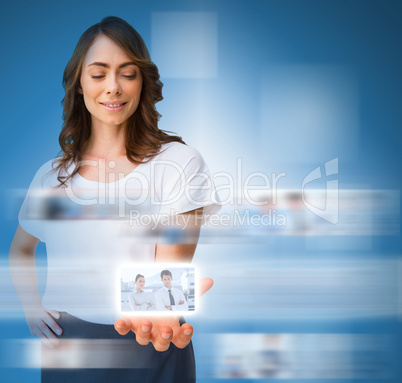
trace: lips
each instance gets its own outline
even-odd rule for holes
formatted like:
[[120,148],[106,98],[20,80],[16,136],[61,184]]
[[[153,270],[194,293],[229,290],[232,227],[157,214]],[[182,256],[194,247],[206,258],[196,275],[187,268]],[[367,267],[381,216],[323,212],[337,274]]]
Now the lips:
[[101,102],[102,105],[110,107],[118,107],[123,105],[127,103],[126,102],[120,101],[109,101],[107,102]]
[[116,112],[121,111],[127,103],[128,102],[116,101],[109,101],[105,102],[102,102],[100,103],[105,109],[109,111]]

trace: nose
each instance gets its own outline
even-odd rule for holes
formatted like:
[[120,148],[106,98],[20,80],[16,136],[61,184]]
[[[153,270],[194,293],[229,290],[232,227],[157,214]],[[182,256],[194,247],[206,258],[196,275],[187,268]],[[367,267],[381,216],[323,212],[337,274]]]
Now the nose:
[[113,75],[111,75],[108,80],[107,86],[106,90],[107,94],[120,94],[122,90],[119,82],[117,76]]

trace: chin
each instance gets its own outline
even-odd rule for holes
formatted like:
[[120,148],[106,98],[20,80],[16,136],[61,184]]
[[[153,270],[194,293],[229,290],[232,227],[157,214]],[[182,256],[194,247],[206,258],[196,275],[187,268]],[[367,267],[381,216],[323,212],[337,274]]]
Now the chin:
[[111,121],[107,121],[107,125],[108,124],[116,126],[119,126],[126,122],[128,120],[115,120]]

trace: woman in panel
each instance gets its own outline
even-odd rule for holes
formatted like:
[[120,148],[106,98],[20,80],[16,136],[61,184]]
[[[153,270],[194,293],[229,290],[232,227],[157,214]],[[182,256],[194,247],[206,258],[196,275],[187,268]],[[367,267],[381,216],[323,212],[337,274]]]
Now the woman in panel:
[[132,311],[144,311],[155,310],[155,305],[152,293],[147,292],[143,291],[145,284],[145,278],[142,274],[137,274],[135,281],[135,287],[136,285],[135,291],[128,294],[129,303]]

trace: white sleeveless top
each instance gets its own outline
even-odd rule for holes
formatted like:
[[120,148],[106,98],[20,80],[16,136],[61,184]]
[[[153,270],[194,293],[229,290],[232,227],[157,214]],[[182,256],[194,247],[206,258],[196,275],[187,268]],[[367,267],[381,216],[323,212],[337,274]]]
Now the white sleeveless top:
[[68,312],[81,319],[96,323],[113,324],[120,316],[119,266],[129,263],[154,263],[156,238],[150,230],[145,231],[142,224],[150,222],[150,228],[163,216],[169,216],[204,207],[204,215],[215,213],[220,208],[212,177],[204,160],[195,149],[176,142],[162,145],[160,153],[147,163],[141,164],[121,180],[107,184],[88,180],[77,174],[69,182],[67,187],[57,189],[57,199],[54,187],[58,185],[57,172],[50,172],[55,166],[53,160],[46,162],[37,172],[29,188],[18,217],[20,226],[28,233],[46,243],[47,257],[47,286],[42,300],[45,308]]

